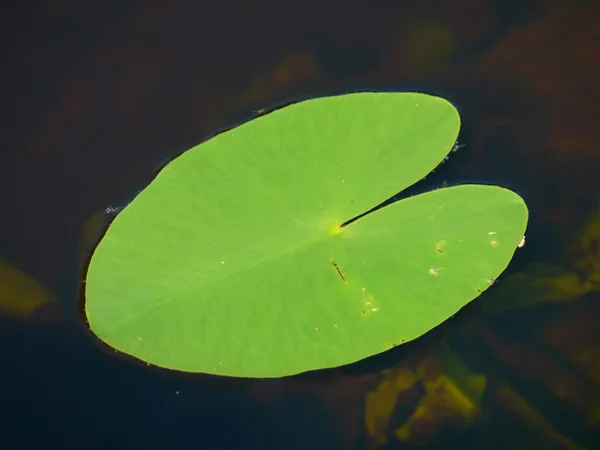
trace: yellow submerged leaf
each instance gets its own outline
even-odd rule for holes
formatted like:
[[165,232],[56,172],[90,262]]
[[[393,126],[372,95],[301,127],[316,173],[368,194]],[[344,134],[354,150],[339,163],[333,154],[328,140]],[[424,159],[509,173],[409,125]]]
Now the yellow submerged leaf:
[[556,266],[540,262],[531,263],[525,266],[524,271],[507,276],[490,294],[492,299],[485,304],[489,312],[498,313],[505,311],[528,307],[543,303],[573,302],[590,293],[600,291],[600,206],[584,223],[579,231],[574,234],[574,238],[566,251],[569,255],[564,266]]
[[515,416],[524,427],[532,430],[535,434],[548,441],[545,448],[558,448],[568,450],[584,450],[579,445],[559,432],[543,417],[522,397],[518,394],[508,385],[503,383],[497,391],[496,396],[497,403],[504,409],[508,410],[510,414]]
[[417,377],[416,373],[406,368],[387,370],[383,372],[384,378],[376,388],[375,390],[367,394],[365,404],[365,422],[368,435],[381,446],[388,442],[387,429],[395,408],[399,394],[411,389],[417,381]]
[[491,295],[491,300],[485,303],[487,312],[496,313],[528,307],[544,303],[572,302],[577,300],[587,293],[597,290],[600,286],[596,286],[575,270],[569,270],[543,263],[532,263],[525,267],[525,272],[514,273],[502,280]]
[[[413,368],[405,364],[401,367],[382,372],[383,378],[375,390],[367,394],[365,405],[365,423],[368,435],[376,445],[384,445],[392,439],[402,441],[413,446],[420,446],[434,441],[442,435],[446,436],[459,432],[472,425],[480,410],[480,402],[487,384],[485,376],[472,372],[455,352],[443,343],[435,355],[425,357]],[[392,422],[398,409],[410,408],[408,419],[399,425]],[[408,394],[418,392],[418,399]],[[420,391],[413,388],[420,387]]]
[[418,373],[427,393],[421,399],[414,412],[408,420],[394,432],[397,439],[414,445],[419,446],[434,442],[442,435],[446,436],[457,433],[471,426],[479,413],[480,405],[480,400],[486,385],[485,376],[472,373],[454,352],[445,346],[439,354],[434,357],[425,359],[418,368]]
[[15,319],[27,319],[31,318],[32,314],[37,311],[42,307],[54,301],[55,299],[53,294],[31,276],[12,266],[4,260],[0,259],[0,315]]
[[574,261],[574,266],[585,275],[587,282],[592,286],[592,290],[600,290],[600,205],[588,219],[584,224],[581,234],[576,240],[571,251]]

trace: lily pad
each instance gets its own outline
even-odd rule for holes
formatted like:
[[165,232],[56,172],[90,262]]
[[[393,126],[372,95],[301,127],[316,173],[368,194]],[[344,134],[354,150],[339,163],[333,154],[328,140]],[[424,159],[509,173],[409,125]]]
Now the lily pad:
[[402,200],[371,212],[374,207],[423,178],[445,158],[455,144],[460,124],[458,111],[445,99],[418,93],[355,93],[302,101],[257,118],[205,141],[167,164],[144,190],[117,215],[91,257],[85,287],[85,310],[91,330],[109,346],[153,365],[183,371],[245,377],[278,377],[348,364],[417,338],[450,317],[485,290],[507,266],[525,231],[528,210],[519,195],[497,186],[467,185],[441,189]]

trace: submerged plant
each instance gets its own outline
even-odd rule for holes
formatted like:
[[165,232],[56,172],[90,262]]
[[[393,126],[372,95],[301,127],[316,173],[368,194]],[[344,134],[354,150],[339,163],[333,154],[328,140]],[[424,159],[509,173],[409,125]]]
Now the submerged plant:
[[220,134],[186,152],[165,166],[147,187],[117,215],[91,257],[85,287],[85,312],[92,331],[109,346],[152,364],[176,370],[245,377],[278,377],[348,364],[415,339],[447,319],[489,287],[508,264],[525,231],[528,213],[524,202],[515,192],[495,186],[463,185],[428,192],[373,210],[376,206],[423,178],[445,158],[455,144],[461,122],[457,110],[444,99],[419,93],[357,93],[298,102]]

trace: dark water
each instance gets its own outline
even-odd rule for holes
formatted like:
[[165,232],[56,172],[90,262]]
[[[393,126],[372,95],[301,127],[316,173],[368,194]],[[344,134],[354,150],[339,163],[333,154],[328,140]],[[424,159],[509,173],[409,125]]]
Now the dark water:
[[[0,296],[0,350],[3,416],[0,437],[1,448],[234,448],[315,449],[434,448],[438,449],[599,448],[600,440],[600,333],[596,331],[600,282],[600,216],[594,216],[600,197],[599,110],[600,36],[593,18],[600,11],[594,2],[505,2],[480,0],[405,2],[382,2],[377,6],[354,7],[310,1],[294,6],[279,2],[150,2],[106,2],[93,7],[73,2],[28,2],[3,17],[5,61],[1,171]],[[339,370],[276,381],[222,380],[198,376],[181,376],[144,367],[110,353],[92,337],[79,317],[80,285],[86,259],[108,219],[101,211],[124,204],[149,182],[163,162],[219,131],[254,116],[256,110],[311,96],[368,89],[421,90],[447,97],[459,108],[463,121],[459,142],[466,145],[409,193],[466,182],[498,183],[521,193],[531,212],[526,244],[495,286],[446,323],[416,342]],[[408,375],[418,380],[406,389],[396,388]],[[486,387],[474,387],[483,378]]]

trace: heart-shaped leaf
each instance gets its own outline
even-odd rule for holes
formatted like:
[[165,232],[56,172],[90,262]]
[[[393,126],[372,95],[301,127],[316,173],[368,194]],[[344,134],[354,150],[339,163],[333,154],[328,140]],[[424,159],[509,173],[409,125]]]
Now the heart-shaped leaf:
[[519,195],[497,186],[469,185],[441,189],[393,203],[346,224],[424,177],[446,157],[456,140],[461,120],[455,108],[444,99],[419,93],[357,93],[303,101],[262,116],[200,144],[166,165],[157,176],[115,219],[94,252],[88,269],[86,287],[86,314],[93,333],[112,347],[154,365],[184,371],[248,377],[276,377],[351,363],[416,338],[441,323],[486,289],[507,266],[525,231],[528,210]]

